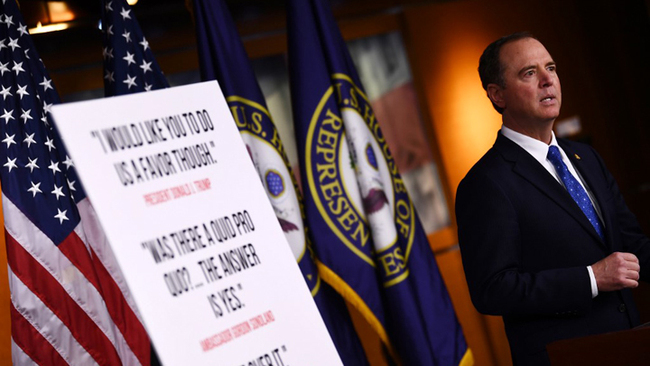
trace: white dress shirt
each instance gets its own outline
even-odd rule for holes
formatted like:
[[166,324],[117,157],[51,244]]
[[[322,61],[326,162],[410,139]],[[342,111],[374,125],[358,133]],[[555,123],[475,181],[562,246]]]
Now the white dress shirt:
[[[554,146],[558,147],[563,160],[569,171],[580,184],[587,193],[602,223],[602,217],[598,206],[591,192],[580,175],[576,170],[564,151],[558,144],[554,133],[552,132],[551,144],[547,144],[541,141],[515,131],[503,125],[500,132],[507,138],[514,142],[526,151],[542,165],[560,184],[564,185],[560,177],[556,171],[553,165],[547,158],[549,146]],[[591,284],[592,299],[598,295],[598,290],[596,280],[591,266],[587,266]]]

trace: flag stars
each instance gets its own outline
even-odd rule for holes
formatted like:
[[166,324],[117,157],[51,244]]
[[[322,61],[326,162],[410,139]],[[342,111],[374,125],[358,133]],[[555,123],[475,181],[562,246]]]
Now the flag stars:
[[7,96],[12,96],[14,95],[10,92],[11,88],[12,87],[5,88],[7,87],[2,86],[2,90],[0,90],[0,95],[2,95],[4,101],[5,100]]
[[26,25],[20,24],[18,27],[18,31],[20,32],[21,36],[28,34],[27,28]]
[[51,108],[53,104],[54,103],[50,103],[44,102],[43,104],[43,109],[45,113],[49,113],[51,112]]
[[38,157],[32,160],[32,159],[28,157],[29,163],[25,165],[25,167],[30,169],[30,173],[33,173],[33,170],[36,169],[40,169],[40,168],[37,164]]
[[47,77],[44,77],[43,80],[39,85],[43,86],[45,92],[46,91],[49,89],[55,90],[54,89],[51,84],[52,82],[52,80],[51,79],[47,79]]
[[108,13],[109,11],[111,12],[113,11],[112,4],[113,1],[109,1],[105,6],[105,9]]
[[58,213],[54,217],[60,220],[60,224],[63,224],[63,221],[69,220],[67,217],[66,212],[67,214],[67,210],[65,210],[61,211],[61,210],[57,208]]
[[137,83],[135,82],[136,78],[136,76],[134,76],[132,77],[127,74],[127,78],[122,82],[128,85],[128,88],[130,91],[131,87],[137,87]]
[[152,62],[146,62],[144,59],[141,64],[140,67],[143,71],[144,75],[145,74],[149,71],[150,72],[152,72],[151,66]]
[[150,84],[149,84],[145,82],[145,86],[144,87],[145,91],[150,91],[152,90],[152,86],[154,85]]
[[127,55],[124,57],[123,58],[126,62],[127,60],[127,66],[131,64],[131,63],[135,64],[136,63],[134,59],[134,57],[135,55],[127,51]]
[[32,180],[31,185],[31,189],[30,187],[27,191],[32,193],[33,195],[33,197],[35,197],[37,193],[43,193],[41,189],[40,188],[41,183],[40,182],[35,184]]
[[23,96],[27,95],[31,95],[27,92],[26,88],[27,90],[28,85],[22,86],[18,85],[17,95],[18,93],[20,96],[21,101],[23,97]]
[[57,200],[61,197],[65,197],[65,195],[62,191],[63,187],[64,186],[58,187],[56,185],[55,183],[54,188],[51,193],[55,195]]
[[28,148],[32,146],[31,145],[32,143],[36,143],[35,138],[34,140],[35,133],[31,133],[33,134],[26,135],[26,137],[23,141],[23,142],[28,144],[27,145]]
[[66,167],[68,169],[73,166],[74,166],[72,159],[67,155],[66,154],[66,158],[63,162],[63,163]]
[[16,134],[11,135],[7,135],[9,134],[5,132],[5,139],[2,140],[2,143],[6,143],[8,149],[12,144],[16,144],[15,139],[14,141],[15,135]]
[[126,10],[124,7],[120,13],[120,14],[123,18],[123,20],[130,19],[131,19],[130,15],[129,14],[131,10]]
[[23,64],[23,62],[18,63],[14,61],[14,65],[12,68],[16,73],[16,75],[19,75],[20,72],[25,72],[25,71],[22,66]]
[[130,43],[132,42],[130,34],[131,33],[125,30],[123,34],[122,35],[125,39],[126,43]]
[[10,36],[9,38],[9,42],[8,47],[11,47],[13,52],[15,49],[16,48],[21,48],[20,44],[19,46],[18,44],[19,38],[13,39]]
[[139,44],[143,46],[143,51],[145,51],[146,52],[149,47],[149,45],[148,41],[144,38],[143,39]]
[[[5,72],[9,72],[9,68],[7,67],[9,63],[10,62],[4,63],[0,62],[0,75],[4,75]],[[4,39],[1,44],[0,45],[4,45]],[[0,47],[0,51],[2,48],[3,47]]]
[[[9,27],[11,25],[15,25],[12,20],[13,18],[13,16],[9,16],[5,14],[5,18],[4,23]],[[3,0],[3,4],[4,2],[4,0]]]
[[7,158],[7,164],[6,162],[3,166],[8,168],[8,169],[10,173],[13,168],[17,168],[16,162],[17,158],[11,159],[8,156]]
[[0,41],[0,50],[4,49],[2,48],[7,48],[7,45],[5,44],[6,38],[1,40]]
[[115,81],[114,76],[114,72],[109,72],[107,69],[106,74],[104,77],[104,79],[108,80],[110,83],[114,83]]
[[68,186],[70,191],[76,192],[76,188],[74,186],[76,182],[77,181],[71,181],[66,179]]
[[110,59],[114,58],[113,53],[113,49],[106,47],[104,47],[103,50],[103,58],[107,60]]
[[107,37],[108,36],[113,36],[114,34],[112,28],[113,30],[113,25],[110,25],[106,30]]
[[13,120],[14,118],[12,114],[13,114],[13,110],[9,111],[5,110],[7,109],[2,109],[4,110],[4,114],[1,115],[0,118],[4,118],[5,119],[5,123],[8,124],[9,120]]
[[57,162],[51,161],[51,163],[48,167],[48,169],[52,170],[52,173],[53,175],[57,173],[57,172],[61,172],[61,171],[58,166],[60,164]]
[[48,151],[50,152],[53,150],[51,149],[56,149],[55,145],[54,147],[54,141],[48,137],[46,137],[46,141],[43,143],[48,147]]
[[23,123],[27,123],[27,121],[33,119],[33,118],[31,115],[31,109],[30,109],[26,111],[21,108],[22,113],[20,118],[23,119]]

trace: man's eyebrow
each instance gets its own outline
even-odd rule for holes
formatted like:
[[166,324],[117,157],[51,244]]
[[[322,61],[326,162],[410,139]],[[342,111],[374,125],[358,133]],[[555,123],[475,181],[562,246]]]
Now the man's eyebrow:
[[519,70],[518,74],[520,74],[524,73],[529,70],[534,69],[537,67],[534,65],[528,65],[526,66],[525,66]]
[[[521,68],[518,73],[519,75],[529,70],[537,68],[536,67],[536,65],[528,65]],[[556,66],[556,62],[554,61],[550,61],[545,64],[545,67],[552,66]]]

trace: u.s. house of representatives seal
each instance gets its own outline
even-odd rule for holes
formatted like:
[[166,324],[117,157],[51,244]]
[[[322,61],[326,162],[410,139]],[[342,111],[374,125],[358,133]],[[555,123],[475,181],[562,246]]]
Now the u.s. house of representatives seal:
[[325,92],[312,117],[307,135],[306,150],[306,173],[309,189],[316,205],[324,220],[345,246],[365,264],[376,267],[381,274],[384,286],[388,287],[403,281],[409,275],[407,263],[414,237],[415,213],[396,165],[370,105],[365,95],[345,74],[334,74],[333,85]]
[[320,278],[310,252],[304,225],[301,203],[297,194],[293,178],[289,170],[283,144],[267,109],[258,103],[238,96],[231,96],[227,98],[230,109],[243,140],[264,186],[282,230],[298,263],[313,296],[318,292],[320,285]]

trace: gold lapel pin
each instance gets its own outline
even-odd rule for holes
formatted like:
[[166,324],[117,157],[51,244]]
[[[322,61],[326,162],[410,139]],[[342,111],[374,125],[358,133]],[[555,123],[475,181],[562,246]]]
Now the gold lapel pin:
[[575,158],[579,160],[581,159],[579,155],[578,154],[574,154]]

